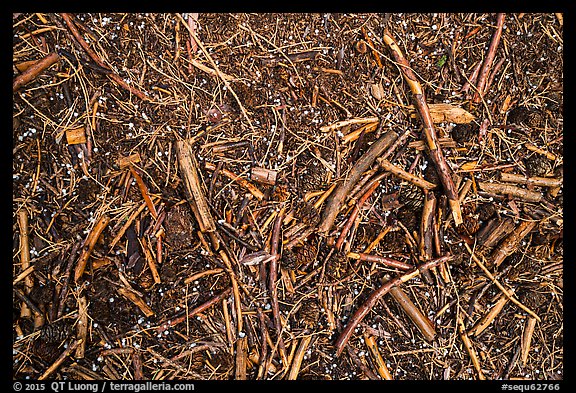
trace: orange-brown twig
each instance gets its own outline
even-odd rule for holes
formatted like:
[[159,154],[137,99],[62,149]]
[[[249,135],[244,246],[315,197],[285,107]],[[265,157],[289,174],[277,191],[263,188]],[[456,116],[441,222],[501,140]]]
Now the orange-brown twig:
[[102,215],[96,223],[94,227],[88,235],[85,242],[82,247],[82,251],[76,266],[74,277],[74,281],[78,282],[85,270],[87,262],[96,243],[102,232],[106,227],[110,221],[110,217],[106,215]]
[[459,225],[463,223],[460,205],[458,199],[458,193],[453,181],[451,170],[447,163],[440,147],[433,122],[425,97],[424,92],[414,72],[398,46],[392,36],[386,31],[383,38],[386,43],[389,47],[393,58],[399,65],[403,75],[411,90],[414,99],[414,103],[422,119],[425,137],[427,142],[428,152],[434,164],[439,177],[442,183],[453,214],[455,224]]
[[60,57],[57,53],[52,52],[40,60],[39,60],[29,67],[26,71],[14,78],[13,83],[13,92],[15,92],[23,86],[28,83],[34,79],[42,72],[58,61]]

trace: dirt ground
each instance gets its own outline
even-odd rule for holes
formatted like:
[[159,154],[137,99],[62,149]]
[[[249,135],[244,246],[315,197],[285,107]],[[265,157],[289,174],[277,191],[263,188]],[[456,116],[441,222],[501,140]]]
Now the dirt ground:
[[[489,50],[498,29],[497,14],[320,14],[153,14],[56,14],[13,14],[13,378],[86,380],[263,379],[341,380],[382,379],[419,380],[522,379],[563,380],[563,14],[506,14],[492,59]],[[426,110],[433,113],[435,147],[431,147],[422,112],[385,35],[392,36],[423,89]],[[341,199],[331,198],[373,152],[378,142],[391,135],[396,137],[366,165]],[[456,211],[446,181],[452,182],[463,220],[458,226]],[[403,276],[403,281],[384,294],[385,282]],[[336,204],[334,222],[326,224],[328,206]],[[417,267],[444,257],[437,266],[426,270]],[[444,168],[432,157],[432,150],[441,151]],[[345,338],[346,327],[356,323]]]

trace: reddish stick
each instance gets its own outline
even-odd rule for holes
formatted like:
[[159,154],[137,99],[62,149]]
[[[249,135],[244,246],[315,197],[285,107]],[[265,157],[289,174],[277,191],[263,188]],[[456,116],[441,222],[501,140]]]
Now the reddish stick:
[[401,276],[398,276],[386,282],[371,294],[366,301],[354,314],[347,325],[338,338],[335,344],[336,352],[336,356],[340,356],[342,352],[353,333],[356,327],[370,311],[380,298],[390,291],[390,289],[415,277],[429,269],[437,266],[451,259],[451,255],[447,255],[427,262],[407,273]]
[[271,301],[274,324],[276,328],[280,354],[285,361],[286,359],[286,350],[284,342],[282,338],[282,325],[280,317],[279,305],[276,288],[276,284],[278,273],[278,264],[277,262],[280,256],[280,252],[279,247],[281,243],[281,228],[284,217],[284,209],[281,209],[276,218],[273,229],[270,249],[270,253],[273,257],[269,264],[269,289]]
[[46,56],[29,67],[26,71],[14,78],[13,83],[13,92],[17,91],[21,87],[28,83],[34,79],[43,71],[48,68],[59,60],[59,55],[56,53],[51,53]]
[[[110,69],[100,58],[89,46],[80,34],[74,23],[70,14],[66,13],[61,13],[62,18],[64,19],[67,25],[74,37],[86,52],[97,64],[106,69]],[[133,87],[128,85],[120,76],[113,72],[111,72],[108,76],[112,79],[119,85],[130,92],[138,97],[143,100],[149,100],[145,93]]]
[[474,104],[480,102],[485,93],[487,79],[496,53],[497,48],[499,44],[502,33],[505,17],[505,13],[498,13],[496,18],[497,22],[496,30],[494,34],[479,75],[477,85],[477,90],[474,96],[473,100]]

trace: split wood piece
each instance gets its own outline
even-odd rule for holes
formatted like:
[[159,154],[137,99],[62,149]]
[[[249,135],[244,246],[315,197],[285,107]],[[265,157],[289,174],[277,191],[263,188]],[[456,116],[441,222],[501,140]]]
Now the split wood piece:
[[[238,184],[242,187],[246,189],[255,197],[259,200],[262,200],[264,197],[264,193],[251,183],[243,177],[239,176],[224,168],[222,168],[220,172],[225,176]],[[217,167],[213,163],[205,162],[205,168],[211,171],[215,171]]]
[[373,193],[379,185],[381,181],[375,181],[370,187],[360,198],[354,207],[337,240],[334,247],[338,250],[341,250],[343,244],[349,232],[356,220],[364,204],[367,200]]
[[376,121],[376,122],[369,123],[364,125],[353,131],[345,135],[345,136],[341,138],[341,143],[346,144],[352,142],[359,138],[362,133],[366,134],[374,131],[378,128],[379,122],[380,121]]
[[331,193],[323,212],[320,223],[318,227],[318,232],[325,235],[329,232],[349,192],[359,180],[362,175],[387,148],[391,144],[396,140],[398,136],[396,132],[390,130],[382,135],[379,139],[375,141],[365,153],[361,156],[350,170],[345,178],[335,190]]
[[33,80],[41,73],[57,62],[58,62],[60,58],[58,54],[54,52],[51,52],[43,58],[39,60],[32,65],[27,68],[27,70],[13,79],[13,92],[15,92],[23,86],[27,84]]
[[287,365],[286,358],[286,350],[282,335],[282,320],[281,320],[277,293],[278,267],[279,269],[278,260],[280,258],[281,230],[282,222],[284,218],[284,208],[282,208],[276,217],[272,231],[270,249],[270,253],[273,257],[269,264],[269,278],[268,287],[272,309],[273,318],[273,322],[277,332],[277,336],[279,351],[283,361],[283,364]]
[[122,157],[118,158],[117,163],[121,170],[125,170],[124,169],[129,167],[132,165],[137,164],[141,162],[141,157],[139,153],[137,152],[126,157]]
[[430,342],[434,341],[436,334],[433,324],[427,316],[422,312],[418,306],[414,304],[408,295],[398,286],[397,286],[390,289],[390,294],[418,329],[426,340]]
[[406,271],[414,269],[414,266],[391,258],[371,254],[363,253],[359,253],[351,252],[347,254],[347,257],[353,259],[367,262],[380,263],[384,264],[386,266]]
[[290,368],[289,372],[286,378],[288,380],[296,380],[298,376],[303,360],[309,345],[313,337],[311,334],[302,338],[294,355]]
[[521,175],[509,173],[501,172],[501,181],[508,182],[531,185],[535,186],[550,187],[559,187],[563,184],[563,180],[555,178],[535,177],[529,177]]
[[534,332],[537,320],[531,317],[528,317],[525,326],[521,341],[521,362],[524,367],[528,360],[529,351],[530,351],[532,337]]
[[[457,147],[457,143],[451,138],[440,138],[438,141],[441,148],[453,148]],[[410,142],[407,147],[413,148],[417,150],[425,150],[426,148],[426,142],[422,140],[415,140],[417,141]]]
[[452,178],[452,172],[446,161],[439,144],[435,129],[425,97],[424,92],[415,74],[393,38],[386,30],[383,39],[390,48],[392,56],[401,69],[403,75],[411,90],[414,100],[414,104],[420,114],[428,147],[428,152],[438,175],[444,187],[454,219],[455,224],[458,226],[463,223],[460,205],[458,199],[458,194]]
[[246,369],[247,371],[248,353],[248,346],[247,337],[238,338],[236,342],[236,351],[235,374],[235,380],[246,380],[247,378]]
[[432,259],[433,253],[434,227],[433,225],[436,211],[436,199],[433,192],[427,192],[425,195],[422,211],[420,226],[420,232],[419,247],[420,255],[426,260]]
[[492,264],[497,267],[510,255],[517,250],[519,245],[522,240],[536,225],[536,221],[523,221],[510,234],[498,247],[492,254],[491,257]]
[[537,203],[541,201],[543,196],[540,192],[533,191],[517,187],[507,184],[484,182],[477,182],[480,189],[486,192],[501,195],[505,195],[511,197],[520,199],[528,202],[532,202]]
[[[482,318],[478,320],[476,324],[472,327],[468,333],[473,336],[477,336],[481,334],[495,319],[509,300],[503,293],[501,293],[498,300],[490,310],[489,312],[485,314]],[[514,290],[510,288],[510,293],[513,294]]]
[[488,76],[501,38],[505,17],[505,13],[498,13],[496,17],[496,29],[493,36],[481,69],[479,73],[476,89],[473,99],[473,103],[479,103],[482,99],[486,92]]
[[[62,13],[60,14],[65,21],[69,29],[76,40],[91,58],[100,66],[107,70],[111,69],[103,61],[90,47],[79,32],[74,23],[70,14],[66,13]],[[139,90],[129,85],[117,74],[111,71],[108,75],[110,78],[120,86],[141,99],[146,101],[150,99],[146,94]]]
[[81,254],[78,260],[75,271],[74,276],[74,280],[77,284],[84,272],[89,258],[103,230],[106,228],[110,221],[110,217],[106,215],[102,215],[98,220],[93,228],[88,235],[81,249]]
[[229,296],[232,292],[232,288],[228,288],[216,296],[210,299],[204,303],[198,306],[191,310],[186,314],[162,324],[156,328],[157,333],[161,333],[193,317],[198,314],[203,312],[215,304]]
[[75,356],[76,359],[83,359],[85,355],[85,349],[88,331],[88,306],[87,301],[85,296],[80,296],[78,299],[78,321],[76,325],[77,335],[77,339],[81,342],[76,349]]
[[462,341],[471,359],[472,363],[478,374],[478,380],[485,380],[486,378],[483,374],[478,356],[471,341],[466,332],[464,323],[461,315],[459,314],[457,324],[458,322],[458,330]]
[[72,352],[76,350],[76,349],[82,342],[82,340],[76,340],[70,344],[59,356],[52,365],[48,367],[45,371],[37,380],[45,380],[57,370],[60,366]]
[[378,348],[377,343],[373,336],[364,331],[364,341],[369,350],[371,354],[377,369],[378,373],[383,380],[393,380],[393,378]]
[[398,177],[426,190],[431,190],[436,188],[438,186],[436,184],[426,181],[426,180],[414,175],[391,163],[387,160],[382,158],[378,158],[377,161],[381,168],[393,174]]
[[199,225],[201,232],[212,232],[216,230],[216,225],[211,213],[204,193],[202,187],[198,172],[198,167],[191,145],[188,140],[176,141],[176,149],[179,165],[181,169],[189,203]]
[[129,168],[132,175],[136,181],[137,184],[142,196],[146,203],[154,219],[158,219],[158,214],[154,204],[151,199],[148,189],[142,178],[135,168],[130,164]]
[[478,245],[489,249],[493,247],[501,241],[502,239],[513,231],[515,227],[513,219],[509,218],[502,218],[496,217],[491,220],[477,233],[476,237],[478,241]]
[[66,130],[66,138],[68,145],[81,144],[86,143],[87,139],[86,138],[86,131],[84,126],[80,127]]
[[[431,118],[434,124],[446,123],[465,124],[471,123],[476,118],[471,113],[460,107],[452,104],[440,103],[434,104],[432,103],[428,105]],[[411,105],[407,108],[412,111],[415,111],[415,107]],[[410,117],[414,118],[418,115],[412,112]]]
[[377,117],[368,117],[364,118],[355,118],[339,121],[336,122],[330,125],[320,127],[320,131],[325,132],[333,131],[347,126],[355,124],[373,123],[375,122],[377,123],[381,120]]
[[252,167],[250,174],[250,179],[256,182],[268,185],[275,185],[277,177],[278,172],[277,171],[259,167]]
[[528,142],[523,145],[527,148],[527,149],[535,152],[539,154],[543,155],[547,158],[552,161],[556,161],[558,158],[555,154],[546,151],[536,146],[531,143]]
[[465,241],[463,244],[467,249],[477,266],[479,266],[488,277],[504,294],[507,298],[520,308],[530,315],[535,318],[540,322],[541,320],[539,316],[533,311],[516,299],[494,276],[488,269],[485,265],[475,254],[468,244]]
[[356,327],[370,311],[380,298],[390,291],[390,289],[415,277],[421,274],[422,272],[448,261],[453,257],[447,255],[427,262],[401,276],[398,276],[386,282],[379,288],[371,293],[367,300],[363,303],[353,315],[344,330],[342,331],[335,344],[336,350],[336,356],[340,356],[343,350],[353,333]]
[[[33,266],[30,263],[29,229],[28,214],[27,210],[23,207],[19,210],[18,219],[20,231],[19,239],[20,243],[20,254],[21,268],[24,272]],[[24,279],[25,290],[26,294],[30,293],[34,285],[32,277],[27,275]],[[30,309],[23,303],[21,310],[21,317],[27,317],[31,316]]]

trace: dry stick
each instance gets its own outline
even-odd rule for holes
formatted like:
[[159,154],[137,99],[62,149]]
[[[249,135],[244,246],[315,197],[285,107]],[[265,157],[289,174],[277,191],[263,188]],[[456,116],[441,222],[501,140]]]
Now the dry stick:
[[533,221],[522,221],[519,226],[515,228],[513,232],[505,239],[493,253],[491,256],[493,265],[497,267],[511,254],[515,251],[522,240],[534,227],[537,223]]
[[151,272],[153,279],[156,284],[160,284],[161,283],[161,279],[155,262],[153,257],[148,247],[148,244],[145,237],[137,239],[139,242],[143,251],[144,251],[144,255]]
[[410,88],[413,95],[415,105],[422,119],[424,131],[428,147],[428,151],[434,165],[442,183],[453,214],[455,224],[460,225],[463,221],[457,191],[453,181],[451,171],[446,161],[439,144],[435,129],[425,97],[424,92],[416,76],[397,44],[388,32],[385,32],[383,39],[390,48],[392,56],[400,66],[403,75]]
[[458,325],[458,328],[460,336],[469,355],[474,366],[477,371],[478,375],[478,379],[482,380],[486,379],[482,371],[478,357],[476,352],[471,341],[466,332],[464,323],[460,314],[457,321]]
[[355,205],[353,210],[343,228],[335,244],[335,248],[339,250],[341,249],[345,239],[347,235],[359,214],[361,209],[366,201],[372,194],[380,184],[380,181],[375,181],[370,187],[361,197]]
[[242,338],[238,338],[237,343],[236,355],[235,374],[235,380],[246,380],[247,378],[246,374],[247,364],[247,336]]
[[154,219],[158,219],[158,214],[153,202],[150,197],[148,189],[142,178],[135,168],[130,164],[129,168],[132,175],[136,181],[140,191]]
[[[30,260],[29,231],[28,214],[26,208],[21,208],[18,215],[18,219],[20,230],[20,234],[19,238],[20,242],[20,251],[21,269],[25,271],[31,267]],[[26,294],[30,293],[34,285],[33,278],[27,275],[24,282]],[[29,317],[31,314],[24,302],[21,308],[21,317]]]
[[284,208],[282,208],[276,217],[272,231],[272,235],[270,249],[270,254],[274,257],[269,264],[269,289],[274,323],[277,333],[277,337],[280,354],[283,360],[283,364],[287,366],[286,355],[286,350],[282,335],[282,322],[280,316],[279,306],[277,294],[276,283],[278,276],[278,260],[280,257],[281,227],[284,216]]
[[99,237],[110,221],[110,217],[106,215],[102,215],[97,222],[91,231],[88,235],[82,247],[82,251],[77,263],[74,275],[74,281],[78,282],[84,272],[89,258],[94,248]]
[[24,72],[13,79],[13,92],[15,92],[22,87],[37,77],[41,73],[52,65],[56,63],[60,58],[57,53],[52,52],[43,58],[37,61]]
[[528,317],[522,337],[521,342],[521,362],[524,367],[527,362],[530,349],[531,345],[531,342],[535,327],[536,323],[536,318]]
[[88,330],[88,314],[87,310],[88,306],[87,301],[85,296],[78,297],[78,321],[76,326],[77,332],[77,339],[81,342],[76,349],[75,356],[76,359],[80,359],[84,358],[85,352],[85,346],[87,338]]
[[540,322],[541,320],[539,316],[534,312],[524,305],[513,296],[494,276],[486,267],[482,261],[475,255],[473,251],[468,244],[464,242],[465,247],[466,247],[475,263],[479,266],[490,279],[504,294],[507,298],[519,307],[530,315],[535,318]]
[[521,199],[528,202],[532,202],[537,203],[541,201],[543,196],[540,192],[533,191],[517,187],[507,184],[494,183],[486,182],[478,182],[479,188],[484,191],[490,193],[502,195],[506,195],[512,197]]
[[269,338],[268,331],[266,326],[266,322],[261,307],[257,307],[257,313],[260,327],[261,337],[261,349],[259,359],[259,366],[257,375],[257,379],[263,378],[264,374],[265,366],[267,362],[266,360],[268,347],[267,345],[267,341]]
[[554,154],[550,152],[544,150],[538,147],[531,143],[527,142],[524,145],[527,149],[535,152],[539,154],[543,155],[550,160],[553,161],[557,160],[558,157]]
[[352,259],[369,262],[380,263],[390,267],[395,268],[406,271],[410,270],[414,268],[414,266],[391,258],[375,255],[364,253],[359,253],[351,252],[347,254],[347,257]]
[[496,29],[494,33],[487,53],[478,77],[476,88],[476,92],[473,98],[473,102],[476,103],[480,102],[485,93],[487,79],[499,44],[502,33],[505,17],[505,13],[498,13],[496,18],[497,22]]
[[364,332],[364,340],[372,355],[375,365],[376,363],[378,373],[382,379],[387,380],[394,380],[388,369],[384,360],[381,355],[374,337],[366,332]]
[[212,216],[203,191],[198,171],[198,166],[192,150],[191,145],[188,140],[176,141],[176,150],[179,164],[181,169],[189,203],[198,222],[201,232],[214,232],[216,229],[216,225]]
[[132,361],[134,372],[134,380],[143,380],[144,378],[142,370],[142,362],[139,351],[135,350],[132,354]]
[[327,132],[335,130],[351,125],[355,124],[374,123],[379,121],[379,117],[368,117],[364,118],[355,118],[339,121],[336,122],[330,125],[320,127],[320,131]]
[[130,226],[136,217],[145,209],[147,205],[146,201],[145,200],[129,217],[128,219],[123,225],[117,233],[116,235],[110,244],[109,251],[110,252],[112,251],[115,246],[120,240],[126,231]]
[[438,186],[433,183],[427,181],[406,171],[399,167],[391,163],[387,159],[378,158],[377,161],[381,168],[393,174],[398,177],[411,183],[426,190],[430,190],[434,189]]
[[[226,169],[222,168],[221,173],[228,178],[245,188],[255,197],[259,200],[262,200],[264,197],[264,193],[246,179],[242,177],[237,175],[230,171]],[[209,162],[205,162],[205,168],[208,170],[215,171],[217,166]]]
[[433,242],[434,232],[433,224],[436,208],[436,199],[433,192],[427,192],[425,196],[424,202],[422,210],[422,215],[420,224],[420,228],[419,251],[424,260],[428,260],[432,258],[433,252]]
[[407,314],[414,324],[422,334],[426,340],[430,342],[434,340],[436,336],[436,332],[432,323],[412,301],[408,295],[398,286],[390,289],[390,294],[406,314]]
[[318,227],[318,232],[322,234],[327,234],[330,230],[340,210],[341,205],[344,203],[346,197],[365,171],[369,168],[379,155],[389,147],[398,136],[396,132],[390,130],[384,134],[370,146],[367,152],[363,154],[349,171],[347,177],[331,194],[328,200],[322,215],[321,221]]
[[502,172],[501,175],[500,180],[506,182],[510,182],[529,185],[547,187],[559,187],[563,184],[563,180],[555,178],[535,177],[529,177],[521,175],[509,173]]
[[204,311],[228,296],[229,296],[232,291],[232,288],[228,288],[216,296],[195,308],[189,311],[189,312],[182,316],[169,321],[161,325],[156,328],[157,333],[161,333],[168,329],[177,325],[183,322],[187,319],[192,317]]
[[76,340],[66,348],[54,362],[37,380],[44,380],[48,378],[51,374],[55,372],[71,353],[76,350],[76,349],[82,342],[82,340]]
[[[479,71],[482,66],[482,61],[479,61],[475,67],[474,68],[470,77],[468,79],[464,73],[462,73],[464,77],[468,80],[467,81],[462,87],[460,91],[460,92],[465,93],[467,93],[470,88],[470,85],[475,83],[477,79]],[[467,95],[466,99],[469,99],[472,98]]]
[[[60,14],[65,21],[67,25],[74,37],[86,52],[97,64],[106,69],[110,69],[109,68],[94,51],[93,51],[82,37],[75,25],[70,14],[66,13],[62,13]],[[139,90],[127,84],[118,74],[112,72],[108,74],[111,79],[123,88],[129,91],[136,96],[143,100],[149,100],[146,94]]]
[[[509,300],[502,292],[499,296],[499,299],[490,310],[488,313],[487,313],[470,329],[469,334],[475,336],[479,335],[491,324],[501,311],[505,305]],[[514,293],[514,290],[510,290],[510,293]]]
[[73,246],[70,252],[64,273],[62,277],[62,286],[59,293],[58,298],[58,306],[56,315],[57,319],[61,317],[63,312],[66,299],[68,293],[69,285],[69,281],[71,273],[74,263],[76,255],[79,249],[81,244],[80,242],[76,242]]
[[296,351],[293,358],[289,373],[286,378],[288,380],[296,380],[298,376],[301,367],[302,361],[305,355],[307,349],[312,339],[313,335],[309,335],[302,338]]
[[390,291],[390,289],[419,275],[424,271],[441,264],[451,259],[450,254],[442,257],[426,262],[420,266],[401,276],[398,276],[386,282],[379,288],[371,293],[367,300],[359,308],[350,319],[349,323],[339,336],[335,344],[336,350],[336,355],[339,356],[353,333],[356,327],[370,311],[380,298]]
[[[455,148],[458,146],[456,142],[451,138],[439,138],[438,142],[441,148]],[[413,148],[417,150],[425,150],[426,148],[426,142],[422,140],[415,140],[417,141],[410,142],[407,147]]]
[[128,288],[118,287],[117,292],[124,297],[129,300],[139,308],[146,317],[150,317],[155,314],[153,310],[149,307],[143,299],[134,292]]

